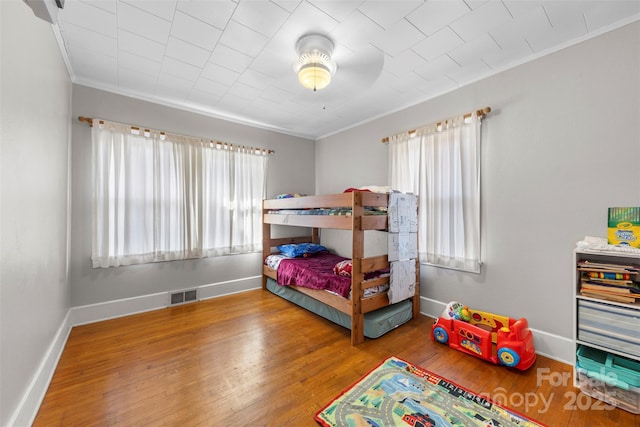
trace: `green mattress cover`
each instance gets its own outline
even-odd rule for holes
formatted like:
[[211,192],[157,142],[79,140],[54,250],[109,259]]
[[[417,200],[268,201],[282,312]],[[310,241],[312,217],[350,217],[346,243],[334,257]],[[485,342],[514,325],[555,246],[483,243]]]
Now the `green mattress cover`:
[[[412,319],[412,300],[410,299],[364,314],[364,336],[374,339],[379,337]],[[309,296],[287,286],[279,286],[275,280],[269,278],[267,281],[267,289],[273,293],[306,309],[348,329],[351,329],[351,317],[348,315]]]

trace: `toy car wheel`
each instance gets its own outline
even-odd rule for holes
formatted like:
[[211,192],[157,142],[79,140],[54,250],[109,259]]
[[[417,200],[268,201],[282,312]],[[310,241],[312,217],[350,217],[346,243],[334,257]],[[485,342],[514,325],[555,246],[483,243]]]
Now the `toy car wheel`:
[[448,342],[449,338],[447,331],[444,328],[440,327],[436,327],[433,331],[434,337],[436,341],[442,344],[446,344]]
[[513,350],[509,348],[500,348],[497,353],[498,358],[502,364],[508,367],[513,367],[517,366],[520,362],[520,356]]

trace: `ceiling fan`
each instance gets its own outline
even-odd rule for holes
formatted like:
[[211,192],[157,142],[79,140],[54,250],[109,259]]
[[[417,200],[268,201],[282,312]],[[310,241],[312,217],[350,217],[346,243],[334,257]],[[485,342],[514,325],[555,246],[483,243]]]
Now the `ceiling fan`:
[[293,71],[298,74],[299,80],[306,92],[313,92],[313,95],[326,102],[355,95],[365,90],[375,82],[381,73],[384,65],[384,53],[370,44],[363,44],[361,49],[353,50],[341,44],[322,34],[312,33],[301,36],[295,44],[295,58],[292,62]]

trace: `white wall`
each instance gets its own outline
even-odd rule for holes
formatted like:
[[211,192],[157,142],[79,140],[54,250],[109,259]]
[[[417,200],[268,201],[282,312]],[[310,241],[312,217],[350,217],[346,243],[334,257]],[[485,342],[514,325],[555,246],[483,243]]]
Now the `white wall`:
[[[576,242],[586,235],[606,236],[607,206],[640,206],[640,22],[632,24],[488,78],[429,101],[319,141],[316,148],[317,193],[341,192],[348,187],[371,184],[387,184],[387,149],[380,141],[382,137],[489,105],[494,110],[483,123],[482,224],[484,266],[480,275],[422,266],[421,293],[426,300],[446,303],[454,299],[476,308],[528,319],[531,327],[548,334],[568,339],[572,338],[572,252]],[[558,349],[548,348],[548,354]],[[350,163],[349,159],[363,159]]]
[[[105,269],[92,269],[91,264],[91,138],[90,127],[85,123],[73,120],[72,192],[73,196],[70,271],[72,306],[76,307],[188,288],[210,285],[211,292],[217,294],[234,292],[261,285],[261,253],[238,255],[192,260],[164,262]],[[87,116],[143,126],[176,133],[271,149],[276,151],[269,158],[267,185],[267,196],[271,197],[279,193],[290,192],[313,193],[315,178],[315,149],[313,141],[246,126],[78,85],[73,85],[73,116]]]
[[27,425],[31,414],[39,401],[20,401],[34,387],[33,383],[69,309],[69,291],[67,277],[67,258],[68,152],[70,138],[71,84],[57,44],[51,26],[35,17],[21,0],[0,1],[1,27],[1,203],[0,312],[0,425]]

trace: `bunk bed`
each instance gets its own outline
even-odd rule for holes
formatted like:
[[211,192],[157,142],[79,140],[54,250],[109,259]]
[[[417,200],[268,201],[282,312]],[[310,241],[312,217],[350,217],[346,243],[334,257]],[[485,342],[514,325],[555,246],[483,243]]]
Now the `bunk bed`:
[[[325,195],[269,199],[263,201],[263,261],[276,252],[279,245],[307,243],[320,244],[320,228],[351,230],[351,296],[347,298],[325,290],[305,287],[303,282],[284,286],[278,285],[278,271],[263,262],[263,288],[351,330],[351,345],[361,344],[366,337],[374,339],[419,315],[419,262],[415,261],[415,280],[412,284],[413,295],[403,301],[390,304],[387,291],[364,296],[367,290],[390,282],[389,276],[365,280],[365,276],[377,271],[388,269],[390,265],[387,255],[364,258],[365,231],[370,230],[386,231],[388,227],[388,218],[385,211],[389,201],[389,194],[360,191],[350,191],[344,193]],[[276,238],[271,235],[273,225],[284,226],[304,227],[311,232],[305,236]]]

